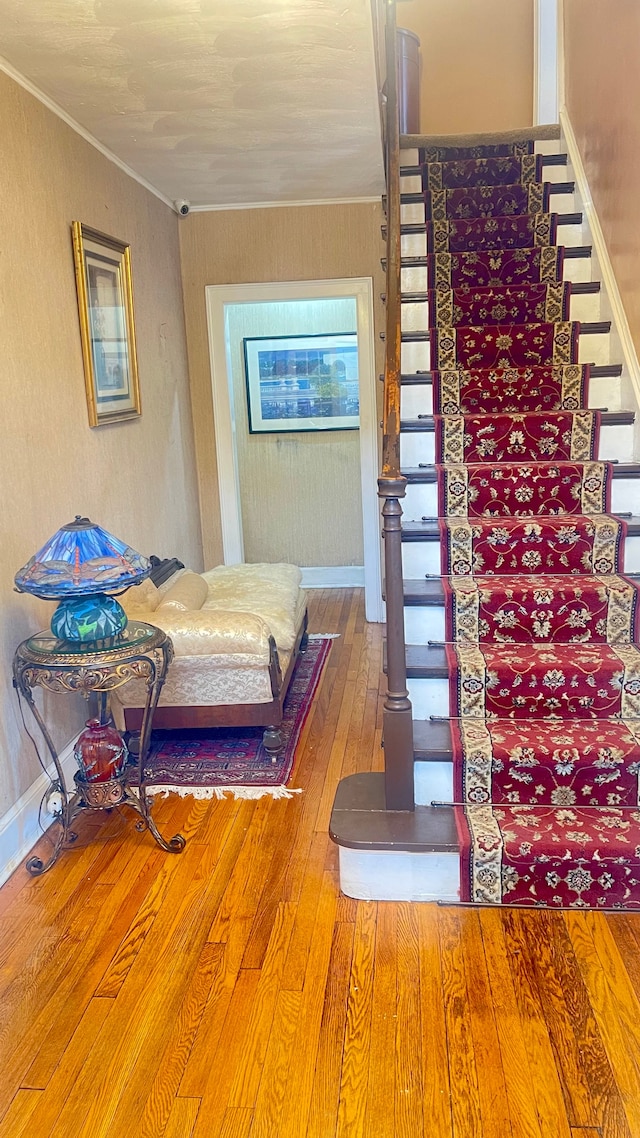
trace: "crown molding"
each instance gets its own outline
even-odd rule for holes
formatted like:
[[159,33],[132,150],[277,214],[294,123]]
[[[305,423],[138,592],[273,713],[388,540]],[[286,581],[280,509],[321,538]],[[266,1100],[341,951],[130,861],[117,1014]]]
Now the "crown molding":
[[0,56],[0,70],[40,102],[94,148],[126,174],[142,186],[175,212],[175,206],[170,199],[129,166],[70,115],[57,103],[14,67],[4,58]]
[[242,203],[191,205],[189,213],[206,212],[215,212],[237,210],[248,210],[293,207],[340,205],[351,204],[380,204],[381,196],[375,196],[344,198],[331,198],[304,200],[261,201]]

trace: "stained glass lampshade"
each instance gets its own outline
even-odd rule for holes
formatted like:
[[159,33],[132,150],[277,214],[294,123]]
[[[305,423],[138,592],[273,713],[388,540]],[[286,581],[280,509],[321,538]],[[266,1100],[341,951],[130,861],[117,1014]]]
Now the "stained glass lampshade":
[[60,639],[85,643],[108,640],[120,634],[127,625],[126,613],[113,596],[146,579],[152,569],[149,560],[88,519],[77,516],[75,520],[59,529],[16,575],[15,584],[18,591],[31,593],[43,599],[56,599],[60,601],[51,620],[51,631]]

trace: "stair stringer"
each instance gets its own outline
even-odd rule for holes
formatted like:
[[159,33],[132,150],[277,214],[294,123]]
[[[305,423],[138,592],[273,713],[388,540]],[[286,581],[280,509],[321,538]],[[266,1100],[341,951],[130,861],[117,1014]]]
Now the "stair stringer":
[[612,262],[591,192],[575,134],[567,109],[563,107],[560,112],[561,138],[561,149],[567,152],[567,179],[575,181],[575,210],[583,213],[584,244],[592,244],[591,279],[601,281],[600,304],[600,320],[611,320],[611,330],[609,334],[610,359],[623,362],[620,390],[621,407],[636,411],[634,434],[633,460],[637,462],[640,457],[640,365]]

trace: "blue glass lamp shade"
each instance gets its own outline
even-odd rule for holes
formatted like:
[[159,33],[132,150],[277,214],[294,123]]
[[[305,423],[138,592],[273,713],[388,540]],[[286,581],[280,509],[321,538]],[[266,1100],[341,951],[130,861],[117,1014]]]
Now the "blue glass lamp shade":
[[41,598],[61,600],[51,620],[51,631],[60,639],[88,644],[97,641],[111,640],[124,630],[128,621],[124,609],[112,596],[142,581],[152,571],[149,560],[88,519],[77,516],[75,521],[59,529],[16,575],[15,582],[18,591],[31,593]]

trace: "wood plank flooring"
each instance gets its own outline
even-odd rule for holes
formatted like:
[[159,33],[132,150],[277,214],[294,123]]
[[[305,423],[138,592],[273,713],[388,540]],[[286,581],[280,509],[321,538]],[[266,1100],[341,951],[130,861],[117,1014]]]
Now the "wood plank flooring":
[[387,903],[358,903],[338,894],[337,853],[326,833],[336,781],[345,773],[380,768],[382,629],[365,624],[360,590],[312,592],[311,631],[338,632],[298,753],[294,781],[305,793],[283,801],[199,801],[174,797],[157,802],[154,813],[165,835],[181,830],[189,841],[180,857],[161,852],[126,813],[82,819],[80,841],[48,875],[33,881],[21,867],[0,891],[0,1138],[361,1138],[640,1138],[640,916],[484,910]]

